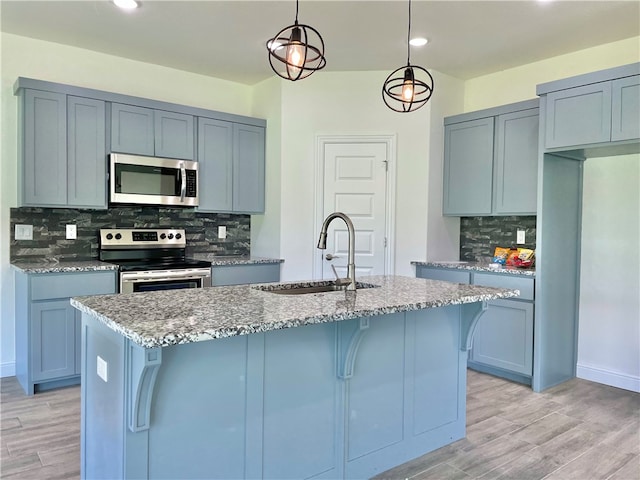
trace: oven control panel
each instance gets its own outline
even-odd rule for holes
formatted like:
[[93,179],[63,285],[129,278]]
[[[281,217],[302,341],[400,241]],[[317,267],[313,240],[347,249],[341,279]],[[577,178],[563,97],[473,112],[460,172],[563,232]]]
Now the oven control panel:
[[186,237],[184,229],[117,229],[100,229],[100,248],[105,250],[114,249],[149,248],[185,248],[186,244]]

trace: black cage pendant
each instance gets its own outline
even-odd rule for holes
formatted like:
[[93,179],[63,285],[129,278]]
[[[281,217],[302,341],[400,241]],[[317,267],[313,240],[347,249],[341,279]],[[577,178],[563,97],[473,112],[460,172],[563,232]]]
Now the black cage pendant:
[[382,92],[383,101],[389,108],[397,112],[404,113],[414,111],[426,104],[431,97],[433,92],[434,84],[433,78],[427,70],[419,66],[414,66],[410,64],[410,46],[409,42],[410,38],[411,20],[411,0],[409,0],[409,23],[407,39],[407,65],[399,68],[395,70],[388,76],[383,85]]
[[316,71],[325,67],[326,63],[324,55],[324,42],[317,30],[310,26],[298,23],[298,0],[296,0],[296,12],[295,23],[284,28],[266,43],[271,67],[276,74],[285,79],[294,81],[308,77]]

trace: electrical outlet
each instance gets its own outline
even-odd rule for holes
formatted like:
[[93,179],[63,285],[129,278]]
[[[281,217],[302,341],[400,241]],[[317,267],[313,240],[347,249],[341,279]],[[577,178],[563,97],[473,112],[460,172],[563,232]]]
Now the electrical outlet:
[[517,238],[516,243],[519,244],[524,244],[525,242],[525,230],[517,230]]
[[17,224],[15,226],[15,240],[33,240],[33,225]]
[[66,227],[66,239],[75,239],[77,238],[77,234],[76,225],[74,224],[67,224]]
[[104,382],[108,382],[108,363],[102,358],[98,355],[97,358],[97,374]]
[[227,226],[219,226],[218,229],[218,238],[221,239],[226,239],[227,234],[226,227]]

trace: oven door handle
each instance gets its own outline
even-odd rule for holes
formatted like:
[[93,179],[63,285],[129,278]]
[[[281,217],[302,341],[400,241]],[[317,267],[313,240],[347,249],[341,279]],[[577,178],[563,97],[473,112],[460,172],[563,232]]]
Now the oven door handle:
[[184,162],[180,162],[181,184],[181,202],[184,202],[185,197],[186,193],[186,170]]
[[204,278],[211,276],[210,270],[203,270],[202,271],[180,272],[170,272],[166,271],[152,272],[144,272],[122,273],[121,278],[123,282],[140,282],[152,280],[154,281],[171,280],[188,280]]

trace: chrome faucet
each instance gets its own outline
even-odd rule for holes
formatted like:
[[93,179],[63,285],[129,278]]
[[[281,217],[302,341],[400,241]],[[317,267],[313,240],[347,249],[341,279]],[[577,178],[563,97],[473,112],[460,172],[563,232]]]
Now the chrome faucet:
[[350,218],[342,212],[335,212],[328,215],[324,221],[321,230],[317,248],[322,250],[326,249],[326,240],[328,227],[332,220],[336,218],[341,218],[347,226],[349,247],[348,252],[347,278],[339,278],[334,267],[332,266],[334,273],[336,276],[336,285],[341,286],[346,285],[346,290],[356,290],[355,269],[355,232],[353,224]]

